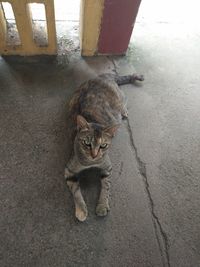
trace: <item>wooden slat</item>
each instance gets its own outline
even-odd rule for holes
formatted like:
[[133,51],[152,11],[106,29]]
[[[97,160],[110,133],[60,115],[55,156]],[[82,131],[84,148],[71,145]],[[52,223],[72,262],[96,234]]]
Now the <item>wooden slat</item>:
[[[53,55],[51,54],[56,54],[57,50],[56,45],[56,32],[55,23],[54,0],[8,0],[4,2],[9,2],[12,6],[15,17],[18,32],[20,37],[21,45],[8,46],[6,43],[6,37],[7,33],[6,28],[6,21],[4,15],[3,10],[0,9],[0,54],[5,55],[24,55],[28,56],[31,55],[48,54]],[[34,42],[33,37],[33,31],[31,14],[29,8],[29,3],[40,3],[45,5],[46,18],[48,41],[48,46],[39,46]]]
[[2,5],[0,2],[0,51],[5,48],[6,42],[7,28],[6,21]]
[[16,23],[20,38],[23,50],[28,51],[34,50],[35,45],[33,41],[32,23],[30,13],[29,6],[23,1],[12,1],[13,12],[14,12]]
[[55,20],[54,3],[54,1],[52,0],[47,0],[49,1],[45,1],[46,19],[47,26],[48,44],[48,48],[49,52],[54,53],[52,54],[56,53],[57,48],[56,39],[56,35]]
[[101,24],[101,18],[103,13],[104,1],[105,0],[82,0],[81,7],[81,11],[80,26],[81,30],[80,33],[81,53],[84,56],[92,56],[96,54],[99,35]]

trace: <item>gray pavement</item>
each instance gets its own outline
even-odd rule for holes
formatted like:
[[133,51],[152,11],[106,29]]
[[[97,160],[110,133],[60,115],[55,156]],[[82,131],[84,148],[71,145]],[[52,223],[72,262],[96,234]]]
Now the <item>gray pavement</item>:
[[[200,183],[199,178],[200,144],[199,140],[200,122],[199,118],[200,110],[199,74],[200,64],[199,35],[196,28],[184,28],[178,23],[154,23],[146,24],[142,22],[137,25],[126,57],[114,57],[80,58],[77,44],[77,32],[74,27],[69,31],[75,41],[59,39],[59,54],[57,58],[4,59],[0,58],[0,210],[0,266],[4,267],[17,266],[67,267],[80,266],[153,266],[195,267],[200,265]],[[64,167],[71,148],[69,137],[69,122],[67,116],[67,104],[76,87],[84,80],[105,72],[116,72],[125,74],[136,71],[145,75],[144,84],[122,86],[128,100],[129,120],[123,123],[114,141],[110,154],[113,165],[113,172],[111,196],[111,211],[105,219],[97,218],[95,214],[95,207],[99,190],[99,181],[96,173],[90,173],[82,182],[83,193],[89,208],[89,215],[86,222],[80,224],[74,217],[73,201],[64,180]]]
[[[0,119],[1,129],[1,215],[0,223],[1,237],[1,259],[0,266],[141,266],[161,266],[164,260],[161,255],[147,198],[132,146],[127,123],[124,124],[114,142],[111,152],[111,156],[114,168],[112,186],[111,212],[107,218],[103,219],[96,218],[95,207],[99,190],[99,181],[95,173],[89,174],[85,182],[83,179],[83,190],[89,209],[89,216],[86,223],[78,223],[74,217],[74,210],[72,198],[66,186],[63,175],[65,163],[71,147],[68,137],[67,102],[76,87],[82,80],[104,71],[113,72],[113,64],[111,60],[106,58],[84,60],[78,57],[68,65],[58,63],[53,61],[41,63],[34,62],[24,63],[17,59],[10,61],[1,60],[1,98],[1,115]],[[90,65],[90,70],[85,66]]]

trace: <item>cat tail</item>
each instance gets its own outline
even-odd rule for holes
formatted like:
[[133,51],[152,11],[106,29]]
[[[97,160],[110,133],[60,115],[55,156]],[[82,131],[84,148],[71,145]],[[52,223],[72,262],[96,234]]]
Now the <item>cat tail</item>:
[[121,85],[133,83],[136,81],[144,81],[144,77],[143,75],[133,74],[131,75],[120,76],[116,75],[115,78],[115,82],[119,85]]

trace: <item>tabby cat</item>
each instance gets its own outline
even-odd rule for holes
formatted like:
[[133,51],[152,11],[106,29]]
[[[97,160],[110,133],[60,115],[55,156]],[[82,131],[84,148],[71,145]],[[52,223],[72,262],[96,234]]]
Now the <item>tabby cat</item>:
[[65,177],[69,188],[73,196],[75,205],[75,215],[79,221],[84,221],[87,217],[88,213],[86,204],[81,193],[79,182],[79,175],[83,170],[96,167],[99,170],[101,179],[101,189],[100,194],[96,208],[96,214],[99,216],[106,216],[109,210],[109,201],[110,179],[112,170],[112,166],[108,154],[108,150],[111,144],[112,139],[120,126],[122,118],[127,118],[128,112],[124,100],[124,95],[118,85],[132,83],[136,80],[143,81],[143,76],[134,74],[125,76],[120,76],[108,74],[103,74],[82,84],[75,93],[70,103],[70,113],[73,118],[76,129],[73,142],[74,146],[73,152],[69,161],[65,169]]

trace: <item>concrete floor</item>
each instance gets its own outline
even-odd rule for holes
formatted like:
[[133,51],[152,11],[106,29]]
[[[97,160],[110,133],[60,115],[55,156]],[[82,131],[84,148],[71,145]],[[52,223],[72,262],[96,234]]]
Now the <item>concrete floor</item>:
[[[20,266],[57,266],[99,266],[134,266],[139,267],[154,266],[193,267],[200,266],[200,166],[200,143],[199,139],[200,125],[200,95],[199,86],[200,52],[199,48],[200,36],[197,28],[175,21],[171,22],[155,21],[148,23],[141,21],[136,25],[132,40],[126,57],[113,57],[81,58],[79,54],[77,29],[76,25],[69,25],[68,31],[63,30],[63,25],[59,24],[59,53],[57,58],[6,59],[0,58],[0,167],[0,213],[0,267]],[[99,189],[98,179],[95,174],[89,174],[83,185],[83,193],[89,208],[89,217],[85,223],[78,223],[74,217],[73,202],[63,177],[65,163],[70,150],[68,135],[67,104],[76,87],[83,81],[100,73],[117,71],[120,75],[136,71],[145,75],[145,81],[141,86],[126,85],[123,89],[128,99],[129,119],[123,124],[114,140],[110,154],[113,164],[111,211],[107,218],[102,219],[95,217],[95,206]]]

